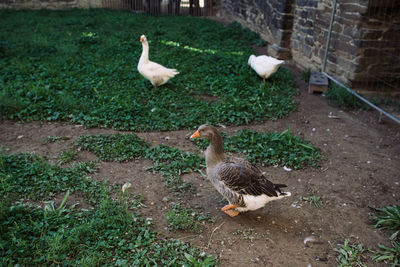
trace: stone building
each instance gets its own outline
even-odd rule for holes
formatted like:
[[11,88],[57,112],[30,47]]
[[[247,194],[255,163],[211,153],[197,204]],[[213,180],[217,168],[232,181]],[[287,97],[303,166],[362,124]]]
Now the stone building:
[[[337,0],[325,70],[329,74],[341,81],[359,89],[400,90],[400,1],[384,0]],[[330,21],[333,0],[221,0],[221,16],[239,22],[243,25],[259,33],[268,43],[268,54],[287,59],[291,58],[296,65],[303,69],[321,70],[322,66]]]

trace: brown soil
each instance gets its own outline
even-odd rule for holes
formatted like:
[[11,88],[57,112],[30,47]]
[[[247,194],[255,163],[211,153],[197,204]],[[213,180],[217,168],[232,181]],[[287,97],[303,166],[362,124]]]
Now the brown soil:
[[[321,148],[324,159],[319,168],[311,168],[289,172],[280,167],[262,167],[270,181],[287,184],[292,196],[283,200],[269,203],[264,209],[241,214],[233,219],[221,212],[220,208],[226,204],[205,178],[197,173],[183,176],[184,180],[193,182],[197,191],[194,195],[189,193],[177,199],[164,185],[160,174],[153,174],[145,169],[152,163],[146,160],[138,160],[125,163],[102,162],[98,173],[91,176],[95,179],[104,180],[120,185],[128,181],[132,183],[131,192],[137,194],[144,194],[144,206],[140,211],[145,218],[149,217],[153,219],[155,229],[165,236],[169,236],[188,241],[207,252],[219,257],[219,266],[335,266],[336,253],[332,250],[346,239],[362,242],[365,246],[376,249],[378,243],[389,245],[388,240],[388,233],[374,229],[370,217],[372,210],[368,207],[381,207],[398,203],[400,199],[400,126],[386,119],[382,124],[378,124],[378,116],[375,112],[359,111],[346,112],[329,105],[321,95],[307,95],[307,85],[299,79],[300,73],[293,68],[300,90],[298,110],[286,118],[275,121],[238,127],[228,127],[222,130],[232,134],[243,128],[264,132],[273,131],[282,131],[290,127],[291,132],[308,140],[315,146]],[[86,129],[82,126],[63,123],[51,123],[33,122],[24,124],[8,121],[0,121],[0,144],[7,153],[18,152],[34,152],[40,154],[53,161],[61,151],[68,147],[73,148],[72,144],[80,135],[117,132],[109,129]],[[216,219],[213,224],[205,224],[202,234],[196,234],[189,232],[169,232],[167,227],[166,212],[171,206],[171,202],[183,202],[192,207],[199,206],[204,213],[209,212]],[[192,131],[138,133],[139,136],[154,145],[161,143],[195,153],[197,148],[187,139]],[[316,195],[323,197],[323,205],[320,209],[302,201],[301,196]],[[48,144],[44,142],[47,136],[56,136],[70,137],[68,140]],[[78,161],[87,161],[97,158],[92,154],[81,150]],[[314,236],[315,241],[304,244],[304,238]],[[366,258],[368,266],[379,265]],[[79,196],[69,200],[79,200]]]

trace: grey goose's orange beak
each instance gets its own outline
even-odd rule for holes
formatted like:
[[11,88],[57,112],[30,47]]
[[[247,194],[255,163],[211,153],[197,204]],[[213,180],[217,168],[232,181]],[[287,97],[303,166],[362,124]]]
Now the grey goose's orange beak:
[[190,136],[190,138],[199,138],[200,136],[198,129],[197,131]]

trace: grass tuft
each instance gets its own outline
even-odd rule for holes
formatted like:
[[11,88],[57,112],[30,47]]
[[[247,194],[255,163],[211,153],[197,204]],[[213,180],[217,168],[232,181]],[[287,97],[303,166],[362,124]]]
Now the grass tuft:
[[349,267],[353,266],[366,267],[366,265],[363,261],[363,254],[367,251],[361,243],[357,243],[351,244],[349,240],[347,239],[346,238],[344,244],[339,244],[337,248],[334,249],[338,254],[336,261],[339,264],[338,267]]
[[64,150],[63,150],[58,157],[57,164],[60,165],[64,164],[69,163],[77,159],[78,155],[78,152],[74,150],[68,149]]
[[377,213],[373,215],[372,219],[377,223],[374,226],[375,228],[391,230],[392,233],[390,238],[391,240],[395,240],[399,237],[400,229],[400,206],[398,205],[392,205],[394,206],[389,206],[382,208],[376,208]]
[[206,222],[214,222],[214,219],[208,216],[209,215],[204,215],[192,209],[181,206],[181,204],[174,204],[171,210],[169,210],[167,214],[167,218],[169,230],[173,231],[180,230],[187,230],[195,232],[201,232],[202,224]]
[[400,264],[400,243],[394,241],[391,242],[392,247],[388,247],[384,245],[378,244],[378,246],[379,250],[374,252],[372,259],[376,261],[376,262],[380,262],[382,261],[390,264],[391,267],[399,266]]
[[308,202],[309,204],[313,204],[316,208],[321,208],[323,204],[322,198],[319,196],[314,195],[310,195],[306,197],[302,197],[301,200]]
[[328,89],[324,94],[329,99],[330,103],[342,108],[352,109],[357,108],[366,108],[365,104],[362,103],[357,97],[350,93],[344,88],[334,83],[330,83]]

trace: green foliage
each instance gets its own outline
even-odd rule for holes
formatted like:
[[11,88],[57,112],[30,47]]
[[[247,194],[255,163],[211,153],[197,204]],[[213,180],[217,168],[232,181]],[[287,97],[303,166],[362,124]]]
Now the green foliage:
[[71,139],[69,137],[61,136],[48,136],[45,140],[45,142],[46,144],[55,142],[59,141],[63,141]]
[[88,178],[85,174],[91,170],[78,165],[71,169],[62,168],[47,163],[44,158],[31,154],[14,154],[8,155],[0,154],[0,200],[4,200],[8,198],[16,199],[25,198],[36,200],[48,199],[57,194],[68,191],[73,192],[78,191],[86,193],[91,201],[95,201],[103,192],[102,186],[105,185]]
[[167,218],[169,230],[173,231],[180,230],[188,230],[196,232],[201,232],[202,223],[208,222],[212,222],[215,220],[206,215],[201,214],[193,209],[189,209],[181,206],[181,204],[174,204],[171,210],[169,210],[167,214]]
[[386,229],[393,231],[392,232],[390,239],[392,240],[396,240],[399,236],[400,230],[400,206],[398,205],[392,205],[394,206],[389,206],[382,208],[378,208],[375,210],[379,213],[373,215],[372,219],[376,222],[375,227],[374,225],[375,228]]
[[[164,240],[157,239],[148,222],[128,209],[136,210],[141,204],[141,197],[131,196],[125,194],[126,198],[122,201],[114,200],[108,196],[112,193],[104,184],[93,181],[84,175],[85,171],[91,172],[96,168],[96,164],[92,162],[77,165],[72,169],[65,169],[46,163],[43,158],[29,154],[4,155],[0,154],[0,266],[23,266],[27,265],[44,266],[56,265],[65,266],[138,266],[149,265],[168,266],[171,262],[173,266],[212,266],[216,264],[216,258],[199,251],[188,244],[173,240]],[[68,204],[69,194],[78,191],[85,193],[96,208],[88,210],[78,210]],[[63,200],[57,208],[53,202],[48,202],[44,209],[35,206],[31,206],[14,203],[15,199],[42,201],[56,194],[63,194]]]
[[79,137],[75,144],[77,146],[81,149],[89,151],[97,155],[101,160],[106,161],[113,161],[122,162],[130,160],[135,159],[143,158],[146,150],[149,146],[149,144],[135,134],[109,134],[107,135],[87,135]]
[[[242,129],[237,135],[229,137],[223,134],[224,140],[224,150],[230,152],[236,152],[245,154],[250,162],[257,163],[264,163],[272,165],[277,165],[291,167],[296,169],[300,169],[308,166],[317,167],[321,157],[319,150],[301,138],[290,134],[289,130],[286,130],[281,133],[273,132],[265,134],[245,129]],[[196,145],[200,146],[204,150],[208,144],[208,141],[194,141]]]
[[390,262],[390,266],[392,267],[399,266],[400,264],[400,243],[393,241],[392,242],[392,247],[388,247],[384,245],[378,244],[379,251],[374,252],[373,260],[377,261],[378,262],[382,261],[386,262]]
[[308,204],[312,204],[317,208],[321,208],[323,204],[322,198],[319,196],[314,195],[310,195],[306,197],[302,197],[301,200],[308,202],[310,203]]
[[188,152],[182,152],[181,150],[163,145],[159,145],[151,148],[146,151],[146,158],[153,160],[153,166],[151,170],[161,173],[166,179],[165,183],[168,187],[173,189],[177,192],[182,192],[186,190],[192,190],[192,184],[182,181],[180,178],[181,175],[195,171],[200,172],[205,166],[204,160],[196,155],[192,154]]
[[64,150],[63,150],[58,157],[57,163],[60,165],[67,163],[69,163],[77,159],[78,155],[78,152],[74,150],[68,149]]
[[302,80],[307,83],[309,82],[311,74],[311,69],[309,69],[305,70],[302,74]]
[[366,250],[361,243],[353,244],[351,244],[349,240],[347,239],[346,238],[344,244],[340,244],[338,247],[334,249],[338,254],[336,261],[339,264],[338,267],[350,267],[354,266],[361,267],[366,267],[366,264],[362,263],[363,255],[366,251]]
[[205,166],[204,159],[193,154],[182,152],[181,150],[163,145],[152,147],[142,139],[134,134],[117,134],[113,135],[92,135],[82,136],[74,143],[82,149],[87,150],[97,155],[100,159],[108,161],[125,161],[142,158],[153,160],[153,165],[150,170],[161,173],[166,178],[165,182],[167,186],[177,192],[183,192],[188,190],[192,190],[192,184],[182,181],[180,177],[181,175],[195,171],[200,172]]
[[[150,265],[166,266],[172,262],[174,266],[183,266],[191,263],[194,258],[197,263],[205,262],[212,266],[216,264],[216,259],[189,246],[188,244],[173,240],[157,240],[148,223],[135,213],[131,213],[116,202],[104,196],[95,209],[88,211],[80,211],[68,208],[61,209],[57,212],[47,212],[41,209],[22,205],[14,206],[0,202],[0,218],[2,222],[0,226],[0,265],[55,265],[90,266],[113,266],[117,265],[130,266],[143,266],[146,262]],[[193,259],[188,259],[186,255],[192,255]]]
[[344,88],[334,83],[330,83],[327,91],[324,93],[331,103],[343,108],[353,109],[356,108],[366,108],[366,105],[361,102],[357,97],[350,93]]
[[[34,120],[55,121],[68,121],[91,127],[111,127],[116,129],[141,131],[192,128],[205,122],[213,124],[220,123],[237,125],[258,121],[281,118],[296,109],[296,104],[291,96],[298,93],[295,83],[289,71],[282,66],[265,85],[247,65],[248,56],[253,53],[248,44],[261,43],[258,35],[236,24],[225,27],[214,21],[180,16],[165,16],[155,17],[114,10],[76,10],[52,11],[47,10],[29,11],[0,10],[0,52],[2,56],[0,63],[0,118],[24,121]],[[153,90],[151,84],[140,75],[136,69],[142,48],[138,37],[143,33],[147,35],[150,45],[150,59],[172,68],[177,68],[181,73],[159,89]],[[210,103],[201,96],[209,96],[218,100]]]

